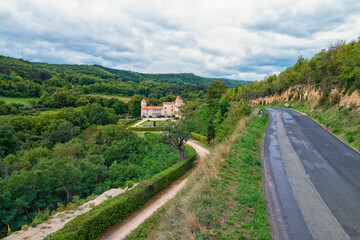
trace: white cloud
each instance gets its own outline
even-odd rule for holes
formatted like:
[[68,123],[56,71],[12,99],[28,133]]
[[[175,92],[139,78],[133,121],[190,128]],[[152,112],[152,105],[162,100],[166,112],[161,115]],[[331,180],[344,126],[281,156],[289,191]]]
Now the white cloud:
[[278,72],[293,64],[299,55],[310,57],[322,49],[340,40],[356,40],[360,31],[360,3],[355,0],[322,0],[318,1],[308,0],[295,1],[279,0],[268,1],[258,0],[247,2],[232,0],[225,1],[199,0],[110,0],[104,1],[86,0],[64,0],[60,1],[34,0],[10,1],[0,1],[0,54],[16,57],[20,57],[23,51],[25,59],[32,61],[43,61],[54,63],[101,64],[107,66],[143,72],[192,72],[199,75],[211,77],[226,77],[249,80],[262,79],[269,72]]

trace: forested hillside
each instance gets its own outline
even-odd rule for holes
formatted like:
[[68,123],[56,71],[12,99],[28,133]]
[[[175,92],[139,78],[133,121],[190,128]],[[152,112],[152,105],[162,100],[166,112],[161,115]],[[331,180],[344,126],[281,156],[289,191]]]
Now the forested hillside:
[[352,92],[360,90],[360,40],[348,43],[342,42],[330,47],[326,50],[324,49],[310,59],[304,59],[301,55],[293,66],[288,68],[277,75],[268,76],[265,80],[251,83],[229,91],[227,97],[235,100],[246,99],[248,100],[266,96],[270,96],[275,94],[279,94],[295,85],[308,85],[315,86],[317,90],[322,94],[319,100],[319,105],[327,107],[330,103],[330,93],[332,89],[337,88],[341,89],[343,95],[348,94],[349,96]]
[[54,210],[65,210],[64,206],[68,205],[67,209],[71,209],[70,201],[74,203],[93,194],[100,194],[109,189],[125,186],[126,182],[144,180],[169,167],[179,160],[179,154],[176,148],[165,142],[161,135],[149,134],[143,137],[127,130],[124,124],[112,125],[117,122],[116,114],[111,110],[102,108],[98,103],[94,108],[90,106],[78,109],[67,108],[54,113],[43,114],[37,117],[25,116],[8,116],[0,118],[0,184],[1,188],[0,197],[0,237],[5,237],[9,230],[15,231],[25,224],[35,225]]
[[[197,76],[191,73],[175,74],[146,74],[108,68],[97,65],[75,65],[59,64],[33,63],[23,60],[0,56],[0,96],[13,97],[39,97],[45,94],[51,95],[56,91],[65,90],[73,94],[86,94],[97,93],[124,96],[131,96],[138,94],[151,98],[160,98],[169,95],[181,95],[184,99],[189,98],[202,97],[212,80]],[[240,85],[246,83],[242,81],[227,80],[230,86]]]

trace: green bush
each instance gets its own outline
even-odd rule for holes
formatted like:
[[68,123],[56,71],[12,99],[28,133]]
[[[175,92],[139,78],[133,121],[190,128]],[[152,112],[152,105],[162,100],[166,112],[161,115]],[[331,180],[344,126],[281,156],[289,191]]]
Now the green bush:
[[21,229],[22,230],[27,230],[29,227],[30,226],[26,224],[22,226]]
[[42,210],[38,210],[38,213],[37,211],[35,217],[30,225],[33,227],[34,227],[39,224],[46,220],[50,217],[50,213],[49,209],[46,209]]
[[192,137],[200,141],[201,142],[206,144],[207,142],[207,137],[193,132],[191,132]]
[[350,132],[347,132],[345,136],[347,142],[352,143],[354,140],[354,134]]
[[133,187],[134,186],[134,182],[132,181],[128,181],[127,184],[126,184],[129,189]]
[[334,128],[332,131],[332,133],[337,134],[335,133],[339,133],[342,131],[338,128]]
[[166,187],[192,167],[196,156],[195,150],[189,147],[186,147],[186,159],[175,164],[169,168],[136,186],[130,191],[107,200],[95,207],[91,210],[75,218],[68,223],[60,230],[46,237],[47,240],[60,239],[94,239],[115,224],[121,221],[132,214],[135,211],[139,209],[152,197]]
[[160,129],[156,127],[128,127],[128,130],[131,131],[160,131]]

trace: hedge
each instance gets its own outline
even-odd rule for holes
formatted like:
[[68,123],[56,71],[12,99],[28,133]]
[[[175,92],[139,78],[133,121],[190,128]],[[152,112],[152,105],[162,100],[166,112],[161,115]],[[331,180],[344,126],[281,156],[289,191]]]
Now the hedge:
[[191,132],[192,137],[200,141],[201,142],[206,144],[207,142],[207,137],[193,132]]
[[148,200],[181,176],[189,169],[192,167],[196,158],[196,153],[194,149],[186,145],[186,152],[184,160],[177,163],[165,170],[157,174],[151,178],[141,183],[129,191],[115,197],[111,198],[96,206],[91,210],[73,219],[58,231],[47,236],[45,239],[50,240],[60,240],[65,239],[69,240],[76,239],[82,240],[89,239],[95,239],[102,233],[129,216],[134,212],[142,207]]
[[133,131],[160,131],[160,129],[156,127],[128,127],[128,130]]

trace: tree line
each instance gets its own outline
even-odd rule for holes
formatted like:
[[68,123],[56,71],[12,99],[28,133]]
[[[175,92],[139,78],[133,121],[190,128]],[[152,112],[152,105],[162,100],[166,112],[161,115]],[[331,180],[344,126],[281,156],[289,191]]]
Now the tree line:
[[305,85],[307,84],[315,86],[321,93],[321,97],[319,103],[322,106],[328,106],[330,102],[330,92],[332,88],[337,87],[341,89],[343,94],[350,94],[354,91],[360,91],[360,39],[347,43],[342,41],[321,51],[309,59],[305,59],[303,56],[299,56],[297,62],[292,66],[276,75],[270,75],[263,80],[254,82],[231,89],[227,94],[227,98],[234,100],[248,100],[256,98],[280,94],[291,86],[298,85]]

